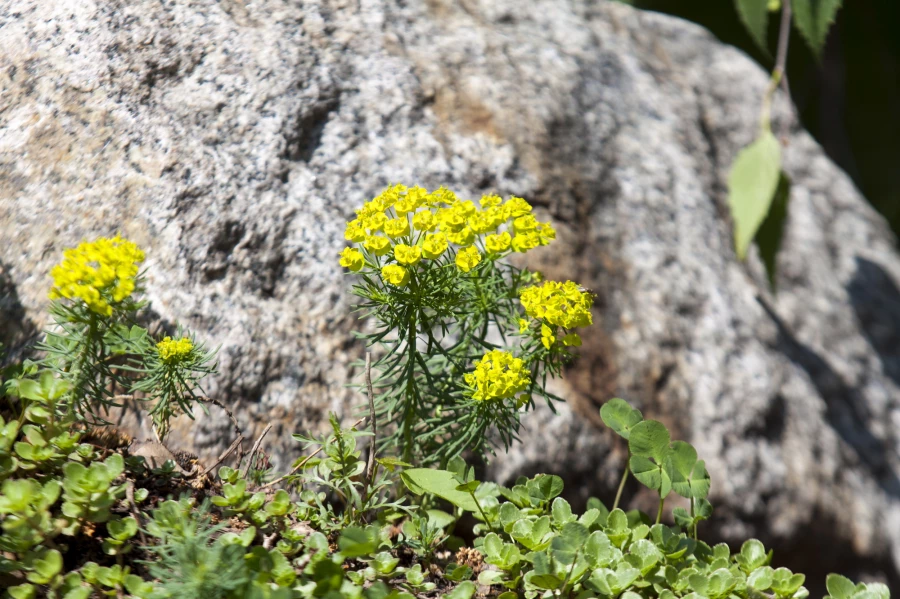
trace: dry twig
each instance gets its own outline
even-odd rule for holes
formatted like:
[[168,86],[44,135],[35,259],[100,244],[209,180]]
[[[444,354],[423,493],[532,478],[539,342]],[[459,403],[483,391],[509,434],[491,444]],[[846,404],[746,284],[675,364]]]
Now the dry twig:
[[259,448],[265,436],[269,433],[273,426],[270,422],[256,440],[249,453],[247,462],[245,466],[241,468],[241,477],[244,478],[249,471],[255,454]]

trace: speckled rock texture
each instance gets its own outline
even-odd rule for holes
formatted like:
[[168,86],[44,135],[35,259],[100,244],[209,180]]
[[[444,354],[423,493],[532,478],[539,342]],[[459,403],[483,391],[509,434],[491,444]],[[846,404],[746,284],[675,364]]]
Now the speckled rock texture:
[[[598,424],[597,407],[612,395],[624,396],[695,444],[709,463],[717,512],[707,534],[734,542],[754,534],[777,548],[780,562],[819,576],[826,569],[895,576],[900,559],[900,290],[900,262],[890,230],[807,134],[792,127],[785,101],[776,104],[775,127],[784,132],[786,167],[794,184],[776,297],[769,292],[758,256],[741,265],[735,258],[723,183],[738,148],[752,140],[767,76],[747,58],[691,24],[602,1],[426,0],[396,3],[384,0],[0,0],[0,313],[6,342],[42,324],[49,269],[64,248],[86,237],[120,232],[147,248],[150,296],[159,324],[183,323],[220,348],[220,372],[207,391],[231,404],[249,436],[274,423],[265,445],[284,466],[296,450],[290,432],[320,428],[330,409],[349,417],[362,400],[344,386],[360,376],[349,364],[362,350],[348,334],[355,324],[346,279],[335,262],[351,210],[390,181],[449,186],[468,196],[490,191],[525,196],[560,225],[559,241],[532,259],[552,277],[577,279],[597,292],[596,325],[586,339],[583,358],[555,388],[569,399],[555,416],[544,410],[528,418],[522,444],[490,466],[503,479],[541,470],[564,474],[573,496],[611,496],[625,452]],[[215,407],[193,427],[179,422],[174,442],[208,457],[231,443],[231,423]],[[648,499],[633,489],[627,493],[638,504]]]

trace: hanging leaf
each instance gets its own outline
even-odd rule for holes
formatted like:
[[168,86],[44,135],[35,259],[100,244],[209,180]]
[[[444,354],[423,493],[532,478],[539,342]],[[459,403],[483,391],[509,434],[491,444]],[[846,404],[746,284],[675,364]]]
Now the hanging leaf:
[[782,171],[779,178],[779,182],[768,214],[756,234],[755,241],[759,249],[760,255],[766,269],[768,279],[772,292],[776,292],[777,256],[782,242],[784,229],[787,219],[791,182],[789,177]]
[[735,0],[735,8],[741,20],[748,32],[761,50],[768,55],[767,36],[769,9],[769,0]]
[[768,213],[778,186],[781,169],[781,151],[779,143],[770,131],[765,131],[758,139],[739,153],[733,165],[728,179],[729,201],[735,229],[735,246],[737,255],[740,260],[745,259],[748,247]]
[[816,55],[820,56],[826,40],[828,32],[835,19],[835,15],[842,5],[842,0],[792,0],[794,23],[807,43]]

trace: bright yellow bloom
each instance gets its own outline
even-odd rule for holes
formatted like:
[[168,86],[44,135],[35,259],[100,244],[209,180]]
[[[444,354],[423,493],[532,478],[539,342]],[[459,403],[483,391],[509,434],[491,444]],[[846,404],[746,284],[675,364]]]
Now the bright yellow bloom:
[[438,222],[433,212],[427,210],[425,211],[419,212],[414,215],[412,220],[413,226],[416,230],[428,232],[435,230],[438,226]]
[[466,374],[464,378],[467,384],[473,392],[472,399],[479,401],[485,401],[509,398],[526,389],[530,383],[529,373],[525,363],[521,358],[515,358],[511,353],[498,350],[491,350],[486,353],[482,359],[476,366],[474,372]]
[[496,230],[499,225],[503,221],[497,221],[490,212],[485,211],[474,214],[468,220],[469,225],[476,234],[484,234]]
[[352,242],[357,243],[364,241],[366,236],[366,232],[361,221],[357,218],[348,222],[345,231],[345,239]]
[[423,254],[426,259],[435,259],[448,249],[448,241],[445,233],[427,234],[422,245]]
[[593,295],[589,292],[582,290],[576,283],[569,281],[563,283],[551,281],[547,281],[543,285],[526,287],[520,294],[520,300],[528,315],[552,325],[570,329],[592,325],[592,317],[591,310],[593,303]]
[[556,232],[550,221],[545,223],[537,223],[536,232],[539,238],[539,245],[544,246],[549,245],[550,242],[556,239]]
[[340,265],[354,272],[361,270],[364,264],[364,258],[362,253],[357,249],[348,247],[343,250],[340,255]]
[[118,303],[130,296],[135,289],[139,265],[144,261],[145,255],[134,243],[123,239],[118,235],[113,238],[100,238],[93,242],[84,242],[75,248],[64,250],[64,260],[50,271],[54,284],[49,294],[50,299],[66,298],[83,301],[93,312],[110,317],[113,310],[111,303]]
[[515,235],[512,239],[511,244],[512,249],[517,252],[524,253],[539,246],[540,244],[540,239],[538,235],[532,231],[528,233],[523,233]]
[[456,194],[452,191],[442,186],[431,193],[428,200],[429,205],[436,206],[444,205],[448,206],[456,204],[458,201]]
[[388,220],[387,216],[382,212],[379,212],[361,219],[363,227],[371,233],[382,229]]
[[402,266],[391,264],[383,267],[381,271],[382,279],[394,286],[398,287],[402,287],[406,285],[409,279],[409,275],[407,269]]
[[485,238],[485,245],[487,250],[492,253],[500,253],[510,248],[512,239],[509,233],[505,231],[499,234],[490,235]]
[[516,234],[526,233],[533,231],[537,228],[538,224],[534,216],[529,214],[516,218],[513,222],[513,229]]
[[470,200],[464,200],[466,201],[460,202],[456,205],[458,210],[462,212],[466,217],[470,217],[477,212],[477,208],[474,202]]
[[532,210],[532,206],[522,198],[511,196],[507,202],[502,205],[506,218],[517,218],[529,214]]
[[404,216],[399,218],[388,220],[383,227],[385,234],[392,238],[402,237],[409,234],[410,231],[408,219]]
[[529,329],[530,325],[530,321],[526,319],[520,318],[519,320],[518,318],[519,329],[519,333],[524,333]]
[[447,237],[449,241],[457,245],[464,247],[472,245],[475,239],[475,235],[470,227],[467,226],[458,231],[448,233]]
[[456,232],[465,227],[468,219],[465,213],[461,209],[457,208],[460,204],[457,204],[452,207],[439,209],[436,215],[438,221],[443,232],[448,233]]
[[394,249],[394,256],[400,264],[409,265],[414,265],[418,263],[422,256],[422,251],[420,247],[416,246],[410,246],[403,244],[398,244]]
[[381,256],[387,253],[390,249],[391,244],[389,239],[385,237],[372,235],[366,237],[366,239],[363,245],[369,251],[378,256]]
[[194,347],[190,338],[184,337],[178,340],[174,340],[167,335],[163,340],[156,344],[158,354],[161,360],[166,363],[173,363],[181,360],[188,356]]
[[462,272],[468,272],[482,261],[482,256],[474,245],[460,250],[457,254],[455,263]]
[[386,207],[381,195],[372,200],[363,204],[362,208],[356,211],[358,218],[362,221],[377,214],[383,213]]
[[498,206],[502,203],[502,198],[494,193],[489,195],[483,195],[480,201],[480,205],[484,208]]
[[545,324],[541,324],[541,341],[545,348],[549,350],[556,340],[555,334],[553,330]]

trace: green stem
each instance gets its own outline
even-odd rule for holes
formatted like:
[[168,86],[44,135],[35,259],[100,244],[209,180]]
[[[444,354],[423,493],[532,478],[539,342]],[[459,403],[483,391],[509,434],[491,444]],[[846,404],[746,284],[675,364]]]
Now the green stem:
[[629,466],[627,458],[626,463],[622,478],[615,497],[614,503],[612,508],[613,510],[617,509],[628,477],[629,471]]
[[656,520],[656,524],[659,524],[661,520],[662,515],[664,506],[664,498],[660,494],[660,498],[658,511]]
[[415,382],[414,378],[416,343],[416,320],[414,314],[410,319],[408,326],[407,348],[409,361],[406,391],[406,402],[403,426],[404,449],[403,454],[403,461],[411,464],[412,458],[413,430],[415,415]]
[[488,519],[480,504],[480,503],[475,495],[475,493],[470,491],[470,495],[472,496],[473,500],[478,508],[478,509],[481,514],[483,519],[492,532],[494,529],[492,523]]
[[695,519],[695,501],[693,497],[691,499],[690,513],[693,523],[693,535],[695,542],[697,539],[697,527],[698,525]]

